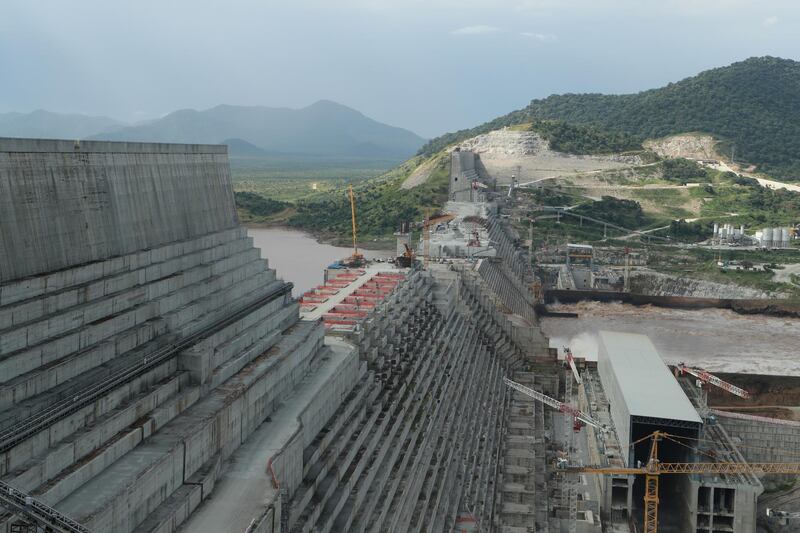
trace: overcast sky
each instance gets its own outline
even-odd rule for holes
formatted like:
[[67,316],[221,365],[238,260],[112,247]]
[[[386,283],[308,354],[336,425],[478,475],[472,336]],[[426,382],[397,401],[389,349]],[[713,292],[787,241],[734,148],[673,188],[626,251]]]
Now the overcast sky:
[[155,118],[180,108],[206,109],[221,103],[233,104],[302,107],[324,98],[351,106],[375,119],[412,130],[427,137],[479,123],[523,106],[532,99],[563,92],[629,92],[659,86],[707,69],[757,55],[772,55],[800,60],[800,3],[796,0],[287,0],[280,2],[272,0],[0,0],[0,112],[40,109],[106,115],[125,121]]

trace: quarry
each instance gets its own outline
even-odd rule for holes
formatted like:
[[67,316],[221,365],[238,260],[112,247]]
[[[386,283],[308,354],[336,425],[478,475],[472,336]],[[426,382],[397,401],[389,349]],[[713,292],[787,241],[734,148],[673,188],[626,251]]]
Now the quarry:
[[[415,261],[328,267],[317,286],[294,298],[291,276],[277,277],[268,260],[283,250],[257,249],[236,214],[226,146],[0,138],[0,532],[216,533],[361,532],[644,532],[737,533],[798,531],[796,481],[800,468],[800,384],[785,376],[800,377],[795,358],[797,315],[741,314],[731,308],[729,293],[667,292],[663,283],[644,291],[630,276],[630,253],[604,275],[584,244],[571,247],[566,264],[534,269],[533,235],[521,236],[513,221],[524,207],[514,193],[515,180],[545,178],[558,173],[593,172],[645,164],[635,157],[568,157],[550,150],[538,137],[506,131],[464,144],[450,153],[449,200],[440,214],[426,219],[417,245],[407,231],[398,231],[398,261],[406,244],[414,244]],[[543,156],[527,169],[507,156]],[[497,136],[513,137],[516,153],[495,142]],[[619,303],[625,292],[651,300]],[[766,506],[787,514],[767,517]],[[743,293],[743,298],[764,298],[769,294]],[[577,301],[552,301],[571,294]]]

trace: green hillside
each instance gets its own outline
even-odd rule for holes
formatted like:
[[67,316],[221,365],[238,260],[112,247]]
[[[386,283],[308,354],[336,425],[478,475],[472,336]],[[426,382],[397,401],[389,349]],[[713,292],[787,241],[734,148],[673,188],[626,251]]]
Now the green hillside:
[[[401,222],[417,222],[424,218],[426,209],[437,210],[446,202],[449,179],[450,159],[445,153],[433,158],[433,169],[427,182],[410,189],[402,189],[401,184],[422,162],[422,158],[414,158],[384,175],[364,181],[354,187],[358,216],[359,232],[363,241],[387,239],[398,228]],[[341,239],[350,235],[350,207],[345,187],[338,190],[326,192],[297,201],[294,206],[296,211],[288,220],[289,225],[299,227],[328,238]]]
[[544,99],[532,101],[528,106],[475,128],[444,135],[429,142],[419,152],[425,154],[433,153],[447,145],[475,135],[510,125],[545,119],[594,128],[607,132],[627,133],[640,141],[672,134],[700,131],[712,134],[726,142],[726,151],[735,145],[736,159],[756,165],[758,169],[784,179],[800,179],[800,62],[770,57],[753,58],[724,67],[710,70],[664,87],[626,95],[580,94],[554,95]]

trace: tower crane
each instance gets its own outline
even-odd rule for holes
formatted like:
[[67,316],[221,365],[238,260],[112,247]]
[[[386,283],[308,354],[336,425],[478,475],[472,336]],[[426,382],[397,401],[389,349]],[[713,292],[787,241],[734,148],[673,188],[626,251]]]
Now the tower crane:
[[355,198],[352,185],[350,185],[348,189],[348,196],[350,201],[351,209],[352,236],[353,244],[353,253],[346,262],[347,266],[357,267],[365,265],[364,255],[358,252],[357,241],[357,228],[356,215]]
[[423,238],[424,244],[423,248],[424,262],[425,269],[428,265],[430,256],[430,228],[439,224],[448,222],[456,218],[456,215],[452,214],[442,214],[432,218],[427,216],[423,224]]
[[574,422],[573,427],[574,431],[579,431],[585,423],[603,431],[607,431],[608,427],[573,406],[566,404],[528,387],[504,377],[503,380],[506,385],[530,397],[564,413],[572,416]]
[[572,466],[559,463],[559,468],[569,473],[590,473],[610,475],[645,475],[644,512],[644,522],[643,533],[658,533],[659,476],[663,474],[681,474],[714,475],[737,474],[800,474],[800,463],[741,463],[727,462],[663,463],[658,458],[658,443],[665,438],[669,439],[673,436],[663,431],[656,431],[649,436],[652,441],[649,457],[647,463],[639,467],[632,468],[589,466]]
[[687,373],[696,377],[704,383],[709,383],[742,398],[747,399],[751,398],[750,393],[743,389],[727,382],[711,374],[705,370],[698,368],[690,367],[681,362],[675,367],[680,373],[682,375]]

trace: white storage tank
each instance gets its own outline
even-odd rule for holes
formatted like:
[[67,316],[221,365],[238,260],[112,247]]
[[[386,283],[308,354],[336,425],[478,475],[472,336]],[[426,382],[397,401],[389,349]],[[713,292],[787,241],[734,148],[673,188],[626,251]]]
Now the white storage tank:
[[768,248],[772,246],[773,236],[773,232],[772,228],[764,228],[762,234],[762,239],[761,243],[763,247],[767,247]]
[[785,227],[783,228],[782,229],[782,247],[785,248],[789,248],[790,234],[789,228]]

